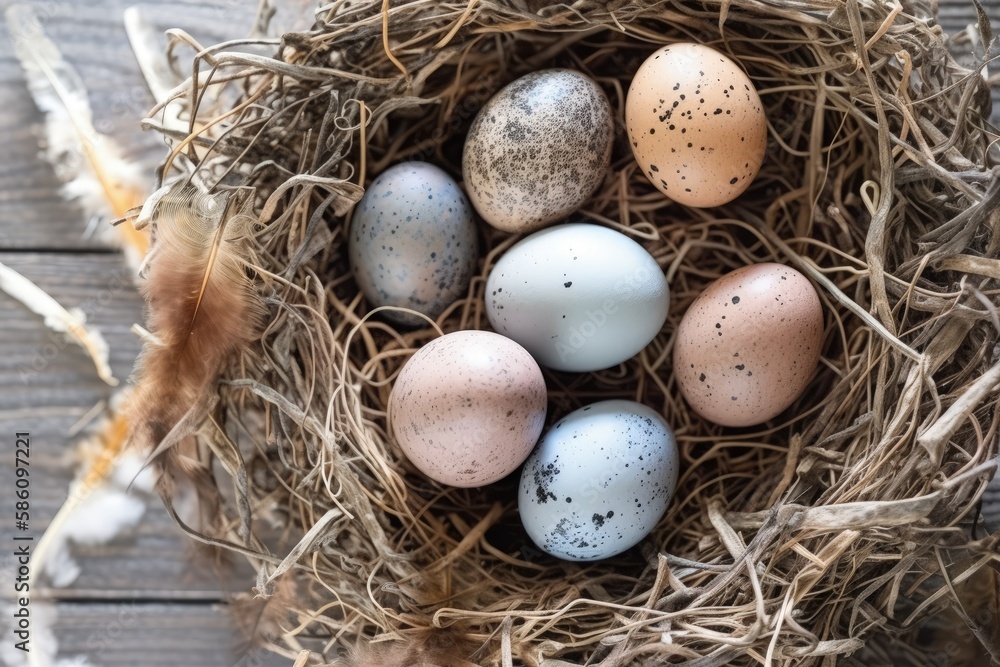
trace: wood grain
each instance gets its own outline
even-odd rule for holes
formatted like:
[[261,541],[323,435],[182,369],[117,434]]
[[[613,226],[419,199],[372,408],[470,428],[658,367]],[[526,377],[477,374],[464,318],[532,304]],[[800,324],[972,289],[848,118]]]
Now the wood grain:
[[102,667],[175,667],[181,665],[188,667],[288,667],[290,660],[267,652],[239,650],[234,646],[234,629],[224,609],[211,605],[175,603],[171,604],[147,603],[129,599],[113,603],[60,603],[53,627],[59,648],[58,657],[66,660],[85,656],[89,664]]
[[[220,600],[226,591],[246,590],[254,580],[246,565],[221,577],[210,564],[194,560],[191,545],[166,515],[158,498],[149,497],[144,518],[135,531],[105,546],[73,548],[82,573],[71,588],[36,592],[59,599],[57,632],[64,656],[87,655],[93,665],[288,665],[285,659],[238,661],[230,650],[234,635],[224,608],[208,603]],[[125,381],[140,345],[128,327],[141,319],[141,301],[117,255],[108,253],[97,239],[84,237],[87,222],[76,206],[62,201],[53,168],[40,157],[44,135],[41,118],[29,97],[9,41],[8,26],[0,20],[0,150],[6,158],[0,165],[0,251],[0,260],[27,276],[68,307],[80,306],[109,342],[114,373]],[[67,430],[98,401],[107,399],[110,389],[96,378],[89,360],[60,336],[52,335],[28,310],[4,296],[0,298],[0,433],[29,430],[33,441],[32,525],[38,535],[64,501],[72,473]],[[130,0],[101,0],[84,4],[64,0],[33,1],[41,23],[85,81],[93,108],[95,126],[114,137],[127,156],[151,174],[164,149],[156,136],[138,131],[138,121],[152,104],[124,34],[121,17]],[[244,35],[251,25],[256,3],[232,0],[194,1],[143,3],[145,16],[158,28],[181,27],[206,44]],[[121,629],[116,624],[121,605],[93,603],[98,600],[135,600],[136,622]],[[9,597],[13,562],[8,554],[0,559],[0,597]],[[0,488],[11,488],[13,472],[9,461],[0,462]],[[0,523],[0,540],[10,545],[10,525]],[[107,647],[95,653],[102,640]]]
[[[112,389],[96,378],[91,362],[77,346],[66,343],[63,336],[48,332],[37,317],[21,305],[4,296],[0,300],[0,321],[4,322],[4,333],[0,340],[0,435],[26,430],[32,434],[32,521],[38,535],[64,501],[73,471],[67,432],[93,405],[109,398]],[[194,562],[189,544],[164,511],[157,497],[146,497],[147,513],[134,534],[109,545],[76,548],[83,573],[74,585],[75,594],[53,590],[55,596],[100,598],[150,594],[188,599],[218,600],[225,590],[246,589],[252,581],[246,569],[222,579],[208,566]],[[0,253],[0,261],[28,277],[67,307],[79,307],[86,313],[88,322],[100,330],[110,345],[112,370],[124,382],[128,377],[140,344],[128,327],[141,319],[141,300],[118,254]],[[0,488],[12,488],[13,469],[9,460],[0,461]],[[11,529],[9,522],[0,522],[0,542],[9,543]],[[3,451],[13,443],[7,440]]]
[[[153,103],[125,35],[122,19],[124,9],[137,3],[132,0],[102,0],[84,3],[67,0],[39,0],[23,3],[34,6],[41,25],[85,81],[94,114],[94,126],[115,140],[127,158],[139,164],[150,177],[163,154],[163,143],[155,134],[141,132],[139,122]],[[86,225],[77,206],[62,201],[58,195],[59,184],[51,167],[39,154],[45,142],[41,116],[28,95],[20,67],[14,57],[10,31],[13,27],[0,20],[0,144],[0,151],[7,157],[0,168],[0,249],[20,248],[77,251],[103,247],[99,239],[83,236]],[[206,45],[245,35],[252,26],[257,2],[240,0],[173,1],[141,4],[149,21],[163,31],[168,27],[181,28]],[[181,49],[178,53],[188,57],[192,51]],[[166,47],[166,36],[160,42]]]

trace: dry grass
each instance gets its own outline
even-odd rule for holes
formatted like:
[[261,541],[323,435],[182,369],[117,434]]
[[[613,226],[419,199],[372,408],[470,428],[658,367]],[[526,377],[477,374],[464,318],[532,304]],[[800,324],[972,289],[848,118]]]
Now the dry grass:
[[[260,571],[256,589],[265,598],[292,579],[298,592],[265,609],[270,644],[292,657],[305,642],[318,663],[335,659],[338,645],[407,637],[421,642],[435,627],[473,648],[462,658],[483,665],[831,665],[881,628],[904,629],[949,601],[952,587],[997,564],[996,539],[974,534],[977,501],[994,468],[998,451],[1000,180],[987,158],[989,95],[981,75],[954,64],[924,2],[733,0],[726,2],[581,2],[558,6],[523,0],[454,2],[357,0],[326,5],[311,31],[283,36],[273,58],[242,54],[225,45],[203,50],[193,62],[202,77],[176,100],[198,119],[189,138],[175,137],[166,173],[208,188],[257,187],[259,221],[251,270],[270,311],[267,327],[225,370],[213,416],[197,431],[205,467],[214,467],[216,484],[236,492],[217,525],[192,534],[247,556]],[[748,193],[727,206],[696,211],[669,202],[648,184],[631,157],[620,121],[612,169],[583,212],[638,239],[666,270],[674,298],[662,333],[636,358],[608,371],[578,375],[547,372],[552,420],[589,401],[629,397],[662,411],[678,437],[684,463],[669,513],[642,547],[605,562],[580,565],[538,555],[519,526],[513,481],[478,490],[448,489],[428,482],[405,461],[387,433],[385,409],[394,377],[411,352],[443,331],[487,327],[482,291],[491,264],[516,239],[482,226],[487,252],[466,296],[428,327],[401,331],[367,313],[347,270],[344,243],[349,212],[372,175],[401,160],[428,159],[459,176],[462,138],[478,107],[502,84],[539,67],[568,66],[589,73],[604,87],[621,122],[630,74],[657,45],[679,40],[700,40],[730,54],[747,69],[767,107],[770,137],[767,161]],[[688,412],[671,377],[670,352],[680,314],[707,283],[733,268],[764,260],[791,264],[807,274],[819,288],[827,322],[823,360],[805,395],[779,419],[753,429],[722,429]]]

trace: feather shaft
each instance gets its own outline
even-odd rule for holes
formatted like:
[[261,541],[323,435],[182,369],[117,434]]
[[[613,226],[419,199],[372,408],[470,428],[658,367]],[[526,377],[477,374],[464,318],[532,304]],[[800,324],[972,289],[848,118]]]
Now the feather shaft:
[[13,269],[0,262],[0,289],[24,305],[33,312],[42,317],[46,326],[53,331],[66,334],[87,352],[93,362],[99,378],[111,386],[116,386],[119,382],[113,375],[109,362],[109,347],[97,329],[88,328],[84,322],[82,313],[76,314],[68,310],[42,289]]
[[[46,36],[37,17],[31,8],[23,5],[14,5],[7,8],[6,17],[12,29],[14,50],[24,72],[28,89],[35,103],[44,115],[47,144],[46,157],[51,164],[63,167],[55,170],[63,182],[62,196],[70,201],[77,201],[89,215],[98,215],[112,219],[124,217],[129,209],[141,201],[148,186],[139,166],[124,159],[121,150],[109,137],[98,132],[93,124],[93,116],[85,87],[78,73],[64,58],[55,43]],[[131,266],[136,269],[149,249],[149,235],[127,224],[121,224],[107,230],[104,235],[110,242],[122,247]]]
[[225,227],[225,219],[223,219],[214,237],[206,268],[194,307],[189,325],[192,329],[195,325],[207,288],[213,272],[212,270],[216,262]]
[[158,201],[142,214],[150,219],[155,241],[141,290],[147,302],[147,323],[152,335],[147,339],[137,365],[137,384],[131,403],[132,441],[153,459],[161,473],[161,494],[169,502],[174,477],[179,473],[195,480],[199,499],[210,505],[216,493],[209,480],[196,439],[191,436],[208,413],[211,390],[226,362],[257,337],[264,310],[247,273],[252,261],[250,230],[257,220],[250,212],[252,199],[245,190],[226,195],[205,195],[191,188],[175,187],[170,191],[157,193]]
[[34,588],[38,575],[42,571],[49,553],[53,547],[61,538],[66,521],[73,515],[87,497],[110,476],[118,456],[124,447],[128,430],[128,424],[123,414],[119,413],[112,416],[94,436],[98,446],[90,461],[86,462],[83,475],[70,484],[68,497],[46,528],[33,553],[33,557],[38,566],[33,567],[29,575],[29,587]]

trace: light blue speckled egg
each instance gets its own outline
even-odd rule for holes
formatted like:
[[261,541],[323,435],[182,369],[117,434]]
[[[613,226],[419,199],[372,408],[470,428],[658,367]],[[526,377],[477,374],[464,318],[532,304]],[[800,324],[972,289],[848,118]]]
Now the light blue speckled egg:
[[[372,182],[355,209],[349,233],[349,259],[355,279],[371,306],[394,306],[410,308],[434,319],[465,292],[476,266],[478,241],[472,208],[457,182],[436,165],[415,161],[398,164],[387,169]],[[398,324],[419,325],[425,321],[408,313],[388,311],[385,316]]]
[[527,533],[540,549],[558,558],[577,561],[599,560],[622,553],[642,541],[655,527],[667,509],[678,481],[679,453],[674,436],[662,416],[649,407],[632,401],[615,399],[594,403],[573,411],[555,424],[543,437],[523,467],[519,490],[519,513]]

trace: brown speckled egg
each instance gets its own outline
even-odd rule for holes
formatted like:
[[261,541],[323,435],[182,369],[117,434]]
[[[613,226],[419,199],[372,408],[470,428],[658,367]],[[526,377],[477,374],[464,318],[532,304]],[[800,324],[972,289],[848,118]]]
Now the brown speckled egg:
[[676,202],[695,207],[710,207],[727,203],[742,193],[754,179],[764,159],[767,135],[767,125],[761,101],[751,81],[738,65],[717,50],[700,44],[678,43],[658,49],[639,68],[629,88],[625,112],[628,137],[637,163],[653,185]]
[[702,417],[724,426],[748,426],[769,420],[785,410],[804,390],[818,363],[823,337],[823,316],[819,298],[808,278],[794,269],[776,263],[764,263],[735,269],[709,285],[694,301],[684,315],[677,331],[673,354],[674,373],[681,391],[690,406]]
[[426,344],[409,359],[397,377],[389,401],[389,413],[395,439],[408,459],[427,476],[444,484],[459,487],[477,487],[497,481],[515,470],[529,455],[541,432],[546,414],[547,396],[545,384],[540,368],[528,352],[514,341],[493,332],[470,330],[447,334]]
[[614,134],[612,109],[602,89],[590,78],[579,72],[566,69],[550,69],[526,74],[500,90],[482,108],[470,127],[463,152],[463,175],[469,198],[483,219],[495,228],[510,232],[529,232],[564,218],[581,206],[602,182],[609,167]]

